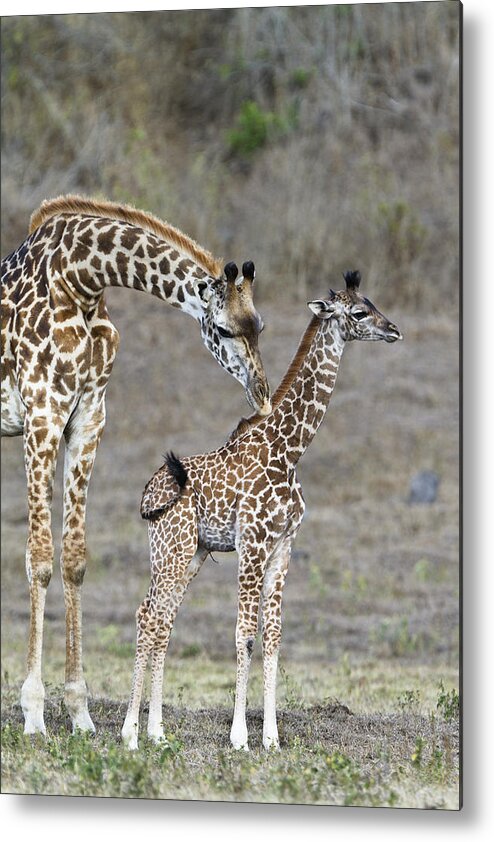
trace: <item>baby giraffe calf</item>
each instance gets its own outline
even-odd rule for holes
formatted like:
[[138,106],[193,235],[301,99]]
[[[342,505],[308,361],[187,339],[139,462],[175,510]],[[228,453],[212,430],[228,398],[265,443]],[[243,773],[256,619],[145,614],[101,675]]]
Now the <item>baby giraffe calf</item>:
[[151,655],[152,672],[148,735],[157,742],[163,735],[162,712],[162,688],[164,663],[174,619],[188,586],[211,551],[238,551],[238,612],[236,630],[237,671],[235,706],[230,736],[234,748],[248,750],[248,738],[245,713],[248,672],[258,625],[259,607],[262,603],[262,627],[264,694],[263,747],[278,747],[275,694],[278,652],[281,638],[281,607],[283,587],[291,555],[291,548],[304,514],[304,501],[295,468],[323,420],[332,393],[343,349],[347,340],[384,340],[390,343],[402,338],[398,329],[359,292],[360,273],[346,272],[346,289],[307,304],[314,314],[302,338],[296,354],[273,400],[273,412],[264,418],[258,415],[242,420],[225,445],[213,452],[179,460],[171,453],[146,486],[141,503],[141,516],[149,521],[151,581],[148,593],[136,613],[137,641],[132,690],[122,735],[127,748],[137,749],[139,709],[146,666]]

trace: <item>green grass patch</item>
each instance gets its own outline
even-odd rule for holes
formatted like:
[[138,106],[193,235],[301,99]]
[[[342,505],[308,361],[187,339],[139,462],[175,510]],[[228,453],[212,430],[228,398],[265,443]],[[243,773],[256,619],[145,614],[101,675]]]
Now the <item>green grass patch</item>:
[[[229,736],[233,710],[234,666],[229,662],[212,662],[200,654],[186,653],[185,657],[171,658],[166,674],[164,716],[166,739],[158,746],[146,739],[147,703],[143,702],[139,751],[128,752],[119,737],[125,715],[127,694],[93,695],[88,706],[98,731],[95,735],[71,734],[61,684],[47,684],[46,716],[47,738],[25,736],[19,699],[21,680],[12,681],[12,673],[4,667],[2,687],[2,787],[4,792],[162,799],[246,801],[285,803],[458,808],[459,775],[458,694],[453,671],[405,665],[391,669],[378,662],[354,663],[349,657],[334,665],[280,664],[278,720],[281,750],[266,752],[262,747],[262,677],[259,663],[253,671],[248,702],[249,753],[237,752],[230,747]],[[105,673],[113,677],[113,668],[122,671],[122,658],[116,652],[108,654]],[[98,686],[113,685],[107,677]],[[130,680],[130,662],[125,668]],[[121,674],[114,686],[121,686]]]

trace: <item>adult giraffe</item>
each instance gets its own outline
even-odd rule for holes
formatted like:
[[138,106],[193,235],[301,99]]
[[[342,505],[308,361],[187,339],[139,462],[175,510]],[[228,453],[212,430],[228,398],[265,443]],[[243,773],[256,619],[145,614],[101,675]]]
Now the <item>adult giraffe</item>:
[[254,264],[246,262],[240,279],[235,264],[229,262],[222,271],[220,262],[179,230],[153,216],[130,207],[71,195],[44,202],[31,218],[29,237],[2,262],[2,436],[23,435],[29,512],[26,568],[30,591],[30,624],[26,678],[21,693],[26,733],[45,732],[41,661],[45,596],[52,573],[54,552],[51,528],[51,503],[54,472],[61,438],[65,438],[63,521],[61,560],[66,618],[65,702],[75,729],[95,730],[87,708],[87,689],[82,667],[81,590],[86,567],[85,514],[87,491],[98,444],[105,424],[105,392],[118,346],[118,334],[108,315],[103,295],[106,286],[124,286],[148,292],[191,315],[199,322],[203,340],[220,364],[244,385],[249,403],[264,415],[270,411],[269,389],[258,350],[258,336],[263,324],[253,305]]

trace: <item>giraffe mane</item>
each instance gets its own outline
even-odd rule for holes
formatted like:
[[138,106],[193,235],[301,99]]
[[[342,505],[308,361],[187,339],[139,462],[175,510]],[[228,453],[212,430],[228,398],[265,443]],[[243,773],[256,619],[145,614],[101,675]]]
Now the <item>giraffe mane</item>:
[[165,240],[168,244],[176,246],[178,250],[187,254],[214,278],[219,278],[222,273],[222,260],[216,258],[207,250],[177,228],[148,212],[140,210],[129,205],[103,200],[97,200],[74,194],[67,194],[43,201],[38,209],[32,213],[29,226],[29,234],[33,233],[37,228],[49,219],[60,214],[83,214],[113,219],[138,226],[160,238]]
[[[274,410],[281,402],[287,393],[299,371],[305,359],[318,327],[320,323],[320,319],[314,315],[308,325],[301,339],[296,352],[280,384],[276,390],[272,398],[272,410]],[[246,418],[242,418],[237,426],[230,435],[228,441],[231,441],[242,436],[252,427],[267,419],[266,417],[256,413]]]

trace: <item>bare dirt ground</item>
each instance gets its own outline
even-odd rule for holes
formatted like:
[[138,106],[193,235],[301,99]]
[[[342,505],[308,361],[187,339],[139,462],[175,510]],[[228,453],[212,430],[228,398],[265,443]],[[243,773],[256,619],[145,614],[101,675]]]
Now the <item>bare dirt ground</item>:
[[[458,328],[455,321],[439,315],[424,317],[397,312],[385,313],[401,327],[406,341],[395,345],[352,343],[345,351],[335,391],[325,422],[298,469],[308,507],[285,586],[280,733],[293,736],[310,721],[316,738],[330,738],[314,706],[333,694],[354,714],[341,717],[331,739],[365,754],[369,734],[394,732],[396,746],[413,747],[417,722],[427,730],[425,711],[434,707],[438,681],[458,687],[459,637],[459,490]],[[147,529],[138,512],[142,488],[169,448],[183,456],[218,446],[248,408],[239,386],[222,372],[203,347],[195,323],[158,302],[125,290],[110,290],[109,307],[121,335],[121,346],[108,392],[108,422],[93,473],[88,510],[89,562],[83,597],[87,679],[95,699],[107,699],[100,709],[102,727],[128,693],[132,666],[135,610],[145,593],[148,579]],[[183,603],[170,645],[164,702],[187,706],[191,736],[200,726],[201,706],[214,704],[223,742],[227,736],[235,669],[236,568],[234,556],[217,555],[218,565],[208,561]],[[14,692],[4,699],[3,721],[18,722],[20,712],[14,699],[23,677],[29,606],[24,560],[27,522],[21,439],[2,441],[2,675]],[[260,346],[273,389],[287,367],[309,317],[305,304],[264,302],[261,271],[257,303],[267,324]],[[55,687],[63,681],[64,623],[60,577],[56,572],[48,589],[44,664],[48,681]],[[411,477],[427,468],[441,477],[436,501],[430,505],[408,503]],[[61,521],[59,469],[52,521],[58,547]],[[260,705],[260,676],[254,672],[251,705]],[[225,708],[206,683],[214,682],[216,666]],[[446,725],[453,751],[458,752],[457,725]],[[402,695],[417,703],[413,727]],[[366,663],[375,680],[366,680]]]

